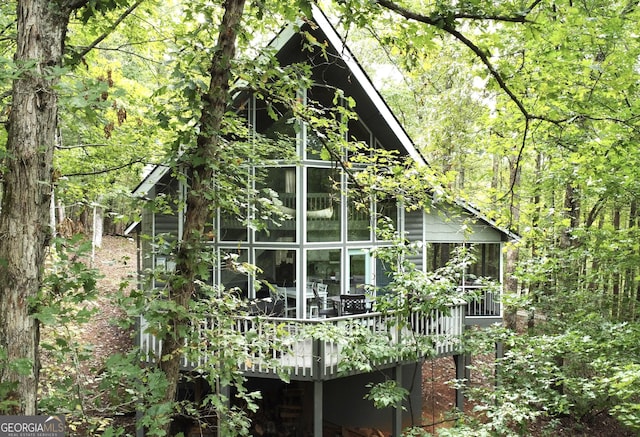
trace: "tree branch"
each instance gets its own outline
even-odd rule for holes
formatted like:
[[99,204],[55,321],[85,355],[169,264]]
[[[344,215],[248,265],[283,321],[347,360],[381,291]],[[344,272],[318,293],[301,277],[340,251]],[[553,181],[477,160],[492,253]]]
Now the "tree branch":
[[126,168],[138,163],[147,163],[142,159],[136,159],[124,164],[117,166],[109,168],[94,171],[90,172],[81,172],[77,173],[63,174],[62,177],[72,177],[87,176],[91,176],[108,173]]
[[[491,62],[488,54],[455,28],[452,22],[454,18],[469,18],[471,15],[462,16],[461,14],[448,16],[425,16],[406,9],[396,4],[389,0],[376,0],[379,5],[396,13],[407,19],[420,22],[432,26],[437,27],[455,38],[472,51],[482,62],[503,91],[516,106],[526,120],[536,119],[558,124],[563,120],[557,120],[542,116],[531,114],[520,99],[508,85],[500,73]],[[535,0],[527,11],[521,15],[522,20],[516,20],[516,17],[511,17],[510,21],[515,22],[525,22],[526,15],[535,7],[539,4],[541,0]],[[496,19],[496,17],[479,15],[472,17],[476,19]],[[506,17],[502,17],[502,21],[506,21]]]
[[110,144],[102,143],[90,143],[88,144],[78,144],[70,146],[56,146],[57,151],[58,150],[64,150],[83,149],[89,147],[106,147],[111,146]]
[[114,31],[116,27],[130,15],[144,0],[138,0],[121,14],[106,32],[101,35],[88,46],[84,48],[81,52],[74,55],[74,59],[80,59],[87,55],[87,54],[101,42]]
[[[144,61],[149,63],[161,65],[162,62],[144,56],[140,54],[135,52],[122,49],[123,45],[119,47],[93,47],[94,49],[102,51],[115,51],[132,57],[136,57]],[[78,48],[84,48],[82,49],[89,48],[86,46],[78,46]]]

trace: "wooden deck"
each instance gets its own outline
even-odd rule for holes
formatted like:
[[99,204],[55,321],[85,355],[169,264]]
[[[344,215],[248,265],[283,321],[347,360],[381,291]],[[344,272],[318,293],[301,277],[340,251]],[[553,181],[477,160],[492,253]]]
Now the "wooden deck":
[[[426,314],[415,313],[401,320],[396,314],[385,314],[377,312],[321,319],[300,319],[261,317],[237,317],[234,324],[236,332],[245,337],[245,353],[238,367],[248,376],[275,377],[284,375],[293,380],[326,380],[409,362],[414,362],[425,357],[433,357],[456,354],[460,349],[465,317],[466,303],[454,304],[447,313],[436,311]],[[152,335],[146,332],[146,322],[141,318],[138,341],[142,354],[150,361],[154,361],[161,351],[161,343]],[[216,352],[212,350],[202,350],[196,363],[183,359],[182,366],[184,370],[206,367],[208,361]],[[210,320],[203,320],[198,328],[199,337],[204,339],[198,344],[206,344],[206,338],[215,328]]]

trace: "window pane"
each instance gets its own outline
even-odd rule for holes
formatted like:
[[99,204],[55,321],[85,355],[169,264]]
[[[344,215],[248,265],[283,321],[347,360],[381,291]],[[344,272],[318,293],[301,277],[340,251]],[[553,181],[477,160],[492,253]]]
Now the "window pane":
[[385,262],[378,258],[375,259],[376,265],[375,280],[375,284],[377,291],[377,295],[383,295],[390,292],[388,288],[391,280],[390,275],[392,272],[391,268]]
[[[220,217],[220,230],[219,241],[247,241],[247,227],[242,219],[232,214],[221,212]],[[212,239],[216,238],[214,234]],[[208,236],[207,232],[204,234]]]
[[349,288],[348,292],[351,294],[361,294],[366,292],[365,285],[367,285],[367,255],[364,253],[357,253],[355,254],[349,253]]
[[494,279],[499,279],[500,265],[500,243],[487,243],[485,244],[476,244],[472,247],[477,260],[477,262],[473,265],[469,266],[468,273],[476,277],[484,277]]
[[307,240],[311,242],[328,241],[340,241],[340,216],[339,199],[340,195],[334,188],[334,183],[339,180],[339,173],[336,169],[320,168],[308,168],[307,173]]
[[389,219],[395,230],[397,230],[398,222],[398,213],[396,203],[393,199],[385,199],[383,200],[379,200],[376,204],[378,219],[381,217],[385,217]]
[[367,241],[371,239],[371,203],[368,197],[362,198],[359,192],[352,190],[356,187],[351,186],[348,195],[348,215],[347,219],[348,239],[350,241]]
[[283,216],[272,219],[268,219],[266,225],[266,230],[260,231],[256,234],[257,241],[270,241],[291,242],[295,241],[296,233],[296,210],[297,206],[296,193],[296,167],[264,168],[265,176],[263,181],[258,188],[259,195],[268,198],[272,197],[270,190],[276,193],[272,200],[273,205]]
[[244,273],[240,265],[248,261],[248,254],[247,250],[221,249],[220,272],[220,283],[227,290],[238,293],[238,295],[245,298],[249,296],[249,277],[247,273]]
[[295,286],[295,272],[296,254],[294,250],[282,249],[256,249],[256,266],[262,271],[261,275],[258,279],[266,281],[274,285],[284,287]]
[[255,131],[270,140],[279,142],[276,150],[282,151],[280,153],[276,152],[272,157],[276,159],[282,159],[290,156],[290,153],[285,153],[285,151],[295,153],[298,124],[293,115],[292,111],[279,104],[271,103],[257,98],[255,102],[256,107],[255,114]]
[[307,281],[326,284],[328,285],[327,291],[329,296],[336,296],[341,293],[340,270],[340,259],[341,253],[340,249],[333,249],[329,250],[310,250],[307,254]]
[[[307,105],[317,109],[320,117],[324,114],[328,113],[328,109],[333,107],[334,90],[323,86],[315,86],[307,91]],[[329,160],[331,155],[326,151],[322,142],[318,136],[311,127],[307,127],[306,144],[306,155],[307,159],[324,160]],[[325,117],[332,118],[325,115]]]
[[427,256],[427,271],[434,271],[440,268],[445,266],[450,260],[453,255],[455,247],[459,244],[451,243],[432,243],[428,249]]

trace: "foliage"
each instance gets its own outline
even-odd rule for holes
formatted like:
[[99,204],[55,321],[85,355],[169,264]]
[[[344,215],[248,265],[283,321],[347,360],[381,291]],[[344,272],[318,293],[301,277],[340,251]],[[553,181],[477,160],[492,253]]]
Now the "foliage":
[[495,329],[489,332],[473,333],[467,344],[474,353],[488,353],[492,348],[492,342],[503,343],[506,349],[504,356],[495,363],[495,367],[477,368],[489,382],[498,382],[495,387],[470,387],[464,388],[470,400],[476,404],[473,415],[467,416],[465,425],[460,432],[468,427],[490,435],[527,435],[533,425],[545,422],[554,427],[554,418],[570,416],[579,424],[587,418],[610,413],[632,429],[637,425],[637,408],[635,403],[639,392],[631,384],[637,376],[639,325],[626,323],[611,323],[598,316],[593,316],[587,323],[568,329],[563,333],[539,335],[521,335],[502,329]]
[[[511,1],[403,2],[399,5],[416,13],[409,19],[394,3],[348,0],[332,5],[352,38],[352,25],[367,27],[386,48],[386,55],[403,74],[406,88],[391,80],[385,94],[432,165],[418,169],[392,155],[356,153],[351,161],[339,163],[352,171],[362,205],[368,207],[372,194],[380,201],[391,197],[417,207],[452,199],[445,187],[485,205],[488,215],[520,229],[522,262],[515,273],[522,287],[506,300],[510,308],[544,316],[545,323],[521,338],[503,332],[487,338],[509,344],[508,359],[501,362],[504,388],[477,394],[486,423],[473,422],[476,434],[520,432],[539,417],[571,414],[579,418],[605,409],[637,430],[637,364],[629,355],[637,343],[638,277],[638,141],[637,7],[628,2],[592,0],[582,2],[558,1],[552,3]],[[118,215],[132,216],[131,206],[122,197],[136,182],[144,164],[157,162],[168,154],[179,169],[196,143],[214,40],[222,10],[206,2],[150,2],[84,57],[78,55],[110,28],[128,1],[89,2],[72,21],[68,36],[69,55],[59,88],[62,141],[56,152],[56,194],[64,206],[102,204]],[[299,118],[327,134],[329,146],[354,147],[339,139],[343,126],[326,129],[322,109],[295,106],[295,89],[309,83],[308,70],[296,65],[282,70],[268,54],[255,60],[256,39],[310,8],[308,2],[257,2],[250,5],[239,36],[241,57],[232,66],[238,88],[251,85],[274,103],[291,105]],[[220,207],[258,228],[277,212],[268,193],[250,189],[247,161],[267,162],[281,144],[263,141],[258,154],[241,121],[228,112],[221,134],[235,142],[220,149],[219,161],[210,163],[221,176],[217,189],[207,194],[212,209]],[[74,318],[83,321],[92,315],[87,307],[64,313],[92,297],[94,271],[87,271],[58,246],[56,264],[33,308],[41,322],[58,326],[56,343],[43,345],[56,360],[67,355],[81,360],[86,352],[72,343],[73,330],[64,331]],[[406,261],[411,249],[400,237],[386,260],[396,268],[393,279],[405,300],[383,300],[393,310],[445,308],[450,296],[446,294],[467,254],[454,269],[424,276]],[[14,19],[15,0],[0,4],[0,123],[5,124],[11,104],[7,86],[25,67],[11,61],[15,50]],[[131,406],[150,405],[163,385],[157,372],[141,376],[132,363],[119,369],[114,360],[103,382],[126,392]],[[152,294],[132,309],[147,311],[157,332],[168,333],[167,315],[193,316],[204,308],[169,306]],[[61,364],[49,374],[60,375],[64,388],[47,386],[46,408],[68,402],[70,411],[81,402],[63,394],[76,386],[72,367]],[[382,343],[370,342],[365,332],[354,337],[353,362],[368,368],[361,358],[391,353]],[[160,420],[186,406],[161,405],[150,411]],[[220,302],[211,289],[208,303],[227,312],[236,302]],[[4,156],[6,131],[0,128],[0,156]],[[246,205],[260,205],[255,221]],[[203,259],[199,270],[204,278],[210,259]],[[332,117],[349,119],[349,107]],[[382,56],[372,56],[372,65],[379,66]],[[233,351],[239,339],[228,338]],[[218,398],[208,400],[219,411]],[[521,381],[509,378],[509,374],[522,375]],[[367,53],[370,43],[360,42]],[[106,170],[123,167],[117,174]]]
[[[191,302],[188,314],[190,325],[200,327],[183,334],[187,337],[184,347],[179,351],[194,367],[189,380],[198,383],[204,382],[208,387],[215,388],[200,403],[184,400],[174,404],[161,401],[166,389],[166,376],[157,366],[149,365],[142,369],[138,365],[140,360],[146,361],[152,357],[141,356],[139,351],[126,357],[115,357],[107,363],[107,375],[103,381],[103,388],[111,387],[111,391],[124,394],[127,403],[145,413],[141,421],[148,429],[148,435],[163,435],[165,423],[176,415],[190,418],[213,427],[222,426],[219,431],[236,435],[247,435],[250,423],[247,415],[257,410],[260,393],[247,391],[244,387],[244,377],[237,364],[247,359],[247,353],[253,350],[268,350],[282,347],[268,342],[269,335],[257,335],[275,327],[267,325],[255,328],[255,332],[240,333],[235,327],[238,316],[244,313],[247,304],[232,293],[200,283],[199,299]],[[159,337],[167,327],[166,323],[172,319],[174,313],[182,310],[163,295],[168,290],[134,291],[122,297],[122,306],[128,310],[132,319],[144,313],[147,326],[144,333],[151,333]],[[221,386],[233,389],[235,400],[229,404],[227,395],[220,391]],[[208,351],[206,361],[202,359],[204,350]]]
[[621,367],[613,367],[607,370],[613,376],[604,378],[599,382],[612,398],[616,399],[613,403],[611,410],[612,414],[628,427],[636,432],[640,430],[640,395],[637,388],[640,381],[640,364],[636,363],[632,363]]
[[[67,68],[57,90],[60,97],[61,113],[61,140],[55,156],[57,198],[60,205],[66,207],[68,215],[75,220],[82,219],[81,214],[94,205],[99,205],[114,217],[131,220],[134,208],[127,200],[131,187],[136,185],[145,165],[158,163],[165,154],[163,143],[170,135],[158,128],[153,109],[153,93],[160,85],[158,78],[166,74],[161,60],[157,55],[164,50],[161,41],[165,38],[154,25],[158,17],[155,8],[137,6],[135,15],[127,17],[126,26],[115,29],[111,28],[120,11],[105,12],[97,17],[83,20],[82,25],[72,21],[69,34]],[[73,57],[99,39],[100,43],[79,60]]]
[[370,392],[365,395],[365,399],[371,400],[377,408],[394,407],[401,404],[402,401],[408,397],[409,393],[407,390],[402,387],[397,386],[396,382],[388,380],[382,383],[374,385],[375,384],[368,384],[367,387],[370,388]]
[[[455,186],[461,194],[480,203],[490,216],[521,231],[520,264],[514,273],[520,284],[504,302],[513,313],[523,309],[529,316],[529,332],[518,340],[508,335],[502,339],[508,347],[508,359],[501,362],[504,387],[486,393],[481,405],[484,422],[472,420],[463,427],[442,432],[446,435],[526,434],[527,427],[544,415],[549,420],[568,413],[577,421],[609,412],[630,426],[634,426],[634,403],[638,393],[623,382],[634,380],[634,347],[638,304],[637,235],[638,223],[636,145],[638,137],[638,89],[637,60],[640,49],[634,28],[639,8],[629,2],[578,2],[479,2],[475,1],[422,3],[381,1],[369,6],[358,1],[340,3],[341,12],[385,42],[389,58],[405,75],[406,91],[397,100],[398,83],[394,83],[391,103],[403,113],[441,117],[445,121],[419,124],[423,138],[436,140],[424,145],[437,172],[446,172],[452,162],[458,162]],[[467,101],[466,109],[477,108],[468,124],[458,124],[457,132],[441,135],[447,124],[459,121],[449,108]],[[604,385],[619,380],[624,400],[616,398]],[[422,107],[430,92],[425,83],[434,88],[434,109]],[[469,86],[474,76],[487,85],[479,90]],[[471,136],[453,136],[471,125]],[[464,178],[480,167],[485,167],[477,176]],[[455,102],[448,101],[449,90],[456,95]],[[520,383],[507,375],[523,375]],[[464,151],[463,163],[458,151]]]
[[34,316],[38,318],[42,326],[42,338],[40,344],[43,357],[43,367],[41,375],[39,409],[44,414],[65,414],[69,430],[97,430],[103,428],[109,420],[94,415],[89,411],[102,394],[93,390],[94,378],[86,374],[88,363],[93,354],[92,345],[80,343],[79,337],[83,326],[97,314],[99,308],[95,303],[97,296],[96,282],[100,273],[95,269],[87,267],[90,256],[91,244],[80,237],[70,239],[56,238],[50,250],[47,267],[39,295],[32,304]]

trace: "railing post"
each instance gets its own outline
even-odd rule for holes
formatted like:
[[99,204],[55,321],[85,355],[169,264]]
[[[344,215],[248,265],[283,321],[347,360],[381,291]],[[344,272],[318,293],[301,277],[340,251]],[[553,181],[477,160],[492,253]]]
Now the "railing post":
[[312,338],[312,353],[311,376],[316,380],[322,379],[324,377],[323,373],[325,360],[324,353],[324,342],[319,339]]

